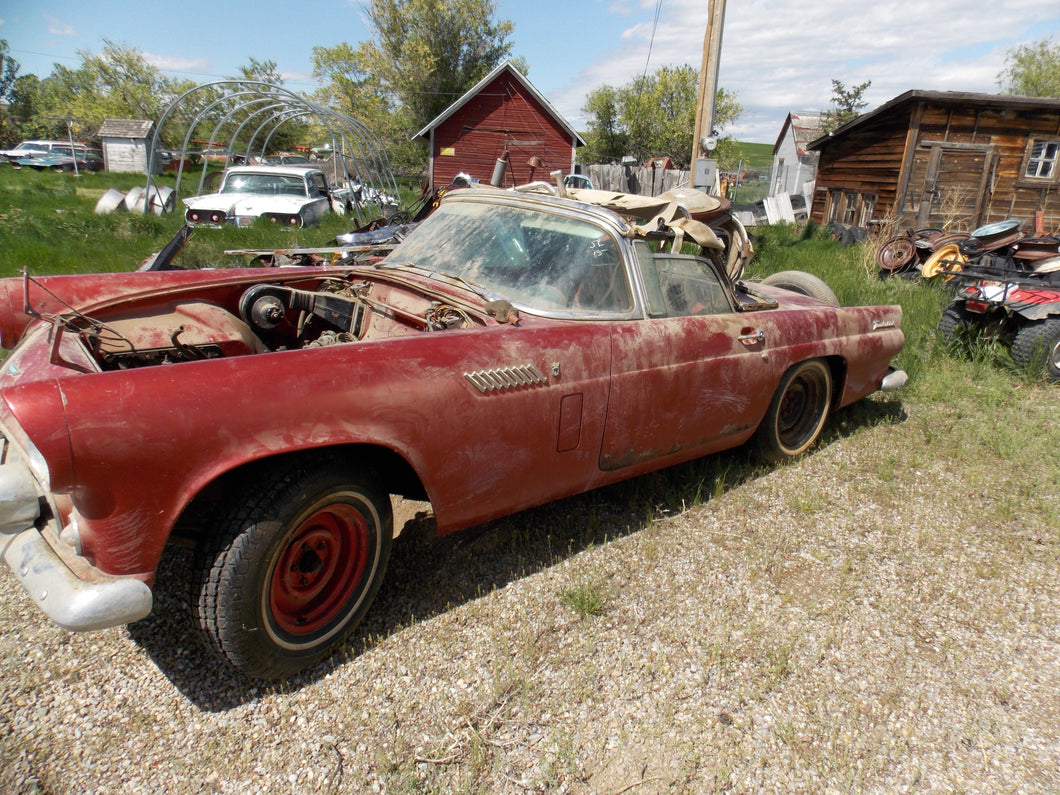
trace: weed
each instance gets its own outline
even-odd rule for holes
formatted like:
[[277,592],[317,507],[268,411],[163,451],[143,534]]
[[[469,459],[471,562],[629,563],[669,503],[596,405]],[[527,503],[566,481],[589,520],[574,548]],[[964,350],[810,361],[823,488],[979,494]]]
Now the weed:
[[560,603],[574,611],[582,619],[601,615],[605,611],[606,603],[602,587],[596,582],[585,580],[560,591]]

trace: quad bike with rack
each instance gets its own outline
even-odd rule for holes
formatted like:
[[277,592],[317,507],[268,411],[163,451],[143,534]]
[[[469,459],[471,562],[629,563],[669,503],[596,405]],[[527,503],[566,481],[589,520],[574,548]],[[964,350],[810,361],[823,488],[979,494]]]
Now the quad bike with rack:
[[1039,372],[1049,381],[1060,384],[1060,237],[1024,238],[1018,235],[1018,221],[1004,221],[978,229],[961,245],[951,264],[944,261],[939,264],[940,271],[955,288],[953,301],[942,314],[938,327],[941,335],[953,339],[975,336],[997,338],[1009,345],[1012,358],[1019,365]]

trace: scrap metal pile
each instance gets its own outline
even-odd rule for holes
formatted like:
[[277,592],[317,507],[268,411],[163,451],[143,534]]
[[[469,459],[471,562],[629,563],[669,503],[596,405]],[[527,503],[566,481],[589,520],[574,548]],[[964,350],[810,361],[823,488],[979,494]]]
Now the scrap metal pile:
[[1046,281],[1060,280],[1060,236],[1039,237],[1025,236],[1021,230],[1022,221],[1009,219],[981,227],[970,233],[948,233],[943,230],[932,228],[913,230],[890,238],[881,245],[875,257],[881,276],[908,275],[929,278],[941,277],[948,281],[968,267],[983,268],[1002,274]]

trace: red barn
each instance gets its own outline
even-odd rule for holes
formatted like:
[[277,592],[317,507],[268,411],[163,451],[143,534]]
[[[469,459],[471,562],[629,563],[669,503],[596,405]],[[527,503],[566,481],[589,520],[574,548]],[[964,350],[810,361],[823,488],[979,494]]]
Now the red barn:
[[576,148],[586,143],[571,126],[512,64],[505,61],[414,136],[428,143],[430,160],[429,169],[431,188],[447,186],[461,172],[486,184],[492,181],[499,158],[507,156],[508,163],[502,187],[538,180],[549,180],[549,172],[559,169],[568,174],[574,169]]

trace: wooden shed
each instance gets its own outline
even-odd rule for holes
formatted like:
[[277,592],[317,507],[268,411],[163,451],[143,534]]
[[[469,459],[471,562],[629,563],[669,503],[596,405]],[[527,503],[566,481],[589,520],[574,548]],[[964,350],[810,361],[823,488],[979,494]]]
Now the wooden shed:
[[99,133],[106,172],[128,172],[146,174],[148,160],[147,151],[154,129],[154,122],[149,120],[134,120],[106,119],[100,129]]
[[849,225],[866,226],[893,219],[900,229],[935,227],[969,231],[985,224],[1010,218],[1021,219],[1027,232],[1060,229],[1060,99],[911,90],[808,145],[820,154],[810,219],[820,223],[835,221]]
[[799,194],[811,191],[815,177],[818,159],[818,153],[807,148],[810,143],[819,137],[822,120],[821,114],[801,112],[790,112],[786,118],[772,151],[774,158],[770,191],[770,197],[785,194]]
[[499,66],[414,136],[428,144],[430,188],[445,187],[459,174],[464,173],[483,183],[491,183],[499,159],[506,157],[508,162],[502,186],[510,186],[536,180],[548,180],[550,172],[558,169],[568,173],[574,170],[576,149],[586,142],[515,67],[508,60]]

